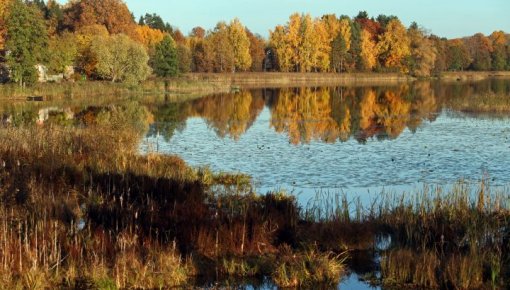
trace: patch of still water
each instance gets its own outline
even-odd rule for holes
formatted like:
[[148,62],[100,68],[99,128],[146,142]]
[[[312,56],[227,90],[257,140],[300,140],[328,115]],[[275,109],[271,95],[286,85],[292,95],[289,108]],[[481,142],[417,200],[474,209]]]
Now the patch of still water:
[[505,118],[491,119],[460,116],[447,111],[441,112],[434,122],[425,122],[414,133],[407,129],[395,139],[380,140],[372,138],[363,143],[351,139],[346,142],[325,143],[321,141],[313,140],[306,144],[291,144],[286,134],[279,133],[271,128],[269,109],[265,108],[248,131],[237,140],[230,138],[221,138],[200,118],[191,118],[186,121],[185,129],[177,133],[168,141],[160,136],[148,137],[144,143],[144,150],[158,148],[159,152],[179,155],[190,164],[196,166],[207,166],[216,171],[240,172],[252,175],[259,192],[282,189],[300,195],[300,199],[305,200],[313,196],[318,189],[335,192],[344,192],[356,195],[369,192],[379,192],[384,188],[391,190],[412,190],[424,183],[435,185],[451,184],[460,179],[476,182],[486,174],[494,186],[510,184],[510,120]]

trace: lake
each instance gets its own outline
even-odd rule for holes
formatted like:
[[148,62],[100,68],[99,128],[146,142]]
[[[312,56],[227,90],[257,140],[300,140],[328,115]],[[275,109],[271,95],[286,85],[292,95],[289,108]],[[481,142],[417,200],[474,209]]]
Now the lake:
[[207,166],[216,171],[239,172],[251,175],[258,193],[283,190],[299,196],[299,200],[304,204],[319,191],[367,197],[367,193],[376,194],[382,191],[416,191],[425,186],[450,185],[461,179],[469,183],[478,183],[484,177],[495,188],[510,185],[510,81],[494,79],[469,83],[420,82],[391,86],[378,86],[268,89],[246,90],[239,93],[212,95],[189,102],[163,105],[156,114],[156,121],[141,146],[143,152],[153,151],[178,155],[193,166]]

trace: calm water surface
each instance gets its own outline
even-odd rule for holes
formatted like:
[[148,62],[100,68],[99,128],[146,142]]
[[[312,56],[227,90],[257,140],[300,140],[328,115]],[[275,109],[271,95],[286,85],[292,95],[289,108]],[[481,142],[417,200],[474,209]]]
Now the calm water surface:
[[252,176],[259,192],[284,189],[299,196],[303,203],[319,190],[360,195],[368,192],[377,193],[382,190],[409,191],[428,185],[447,185],[463,179],[469,182],[477,182],[485,175],[494,186],[510,185],[510,116],[503,110],[510,107],[510,83],[501,79],[483,82],[463,84],[420,83],[387,87],[268,89],[242,92],[234,94],[208,96],[179,106],[180,115],[169,122],[160,117],[142,145],[142,150],[177,154],[192,165],[207,166],[216,171],[241,172]]

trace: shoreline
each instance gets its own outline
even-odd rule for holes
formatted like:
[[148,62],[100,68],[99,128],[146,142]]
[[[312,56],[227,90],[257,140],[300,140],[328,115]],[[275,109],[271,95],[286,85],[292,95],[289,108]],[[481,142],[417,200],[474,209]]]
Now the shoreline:
[[200,82],[205,82],[214,84],[221,83],[227,84],[244,89],[255,88],[290,87],[309,86],[354,85],[360,85],[375,84],[379,85],[405,83],[415,80],[412,76],[396,73],[303,73],[259,72],[261,73],[242,72],[238,73],[224,73],[220,74],[212,73],[197,73],[187,74],[182,77],[191,81]]
[[51,98],[67,97],[117,95],[124,95],[135,94],[147,96],[161,95],[181,99],[195,98],[200,95],[235,92],[241,89],[274,88],[333,86],[369,86],[394,85],[413,82],[418,80],[463,81],[478,81],[490,78],[510,78],[510,71],[483,71],[477,72],[467,71],[465,72],[443,72],[440,77],[432,78],[418,79],[408,75],[399,73],[291,73],[269,72],[253,73],[249,72],[231,73],[191,73],[168,79],[160,79],[156,78],[147,80],[136,86],[130,86],[120,83],[114,83],[102,81],[89,81],[50,83],[38,83],[31,87],[22,88],[15,84],[0,84],[0,100],[13,100],[36,96],[53,97]]

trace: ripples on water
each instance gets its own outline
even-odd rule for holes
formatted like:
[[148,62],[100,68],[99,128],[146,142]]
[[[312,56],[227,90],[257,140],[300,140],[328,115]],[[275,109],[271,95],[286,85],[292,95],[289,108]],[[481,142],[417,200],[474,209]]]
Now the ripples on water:
[[[364,88],[354,92],[350,95],[337,89],[303,89],[256,92],[225,96],[213,96],[190,103],[192,113],[181,121],[180,129],[169,136],[158,135],[156,126],[143,143],[142,150],[177,154],[194,166],[207,166],[216,171],[246,172],[253,177],[259,192],[282,189],[301,195],[304,201],[318,190],[356,194],[379,191],[383,188],[408,191],[417,188],[422,184],[437,185],[451,184],[460,179],[477,183],[485,174],[494,186],[510,185],[510,119],[503,114],[493,115],[463,114],[460,110],[468,111],[465,103],[474,107],[478,105],[476,98],[468,94],[459,101],[453,97],[444,101],[430,88],[410,96],[411,88]],[[224,115],[220,114],[224,110],[229,111]]]

